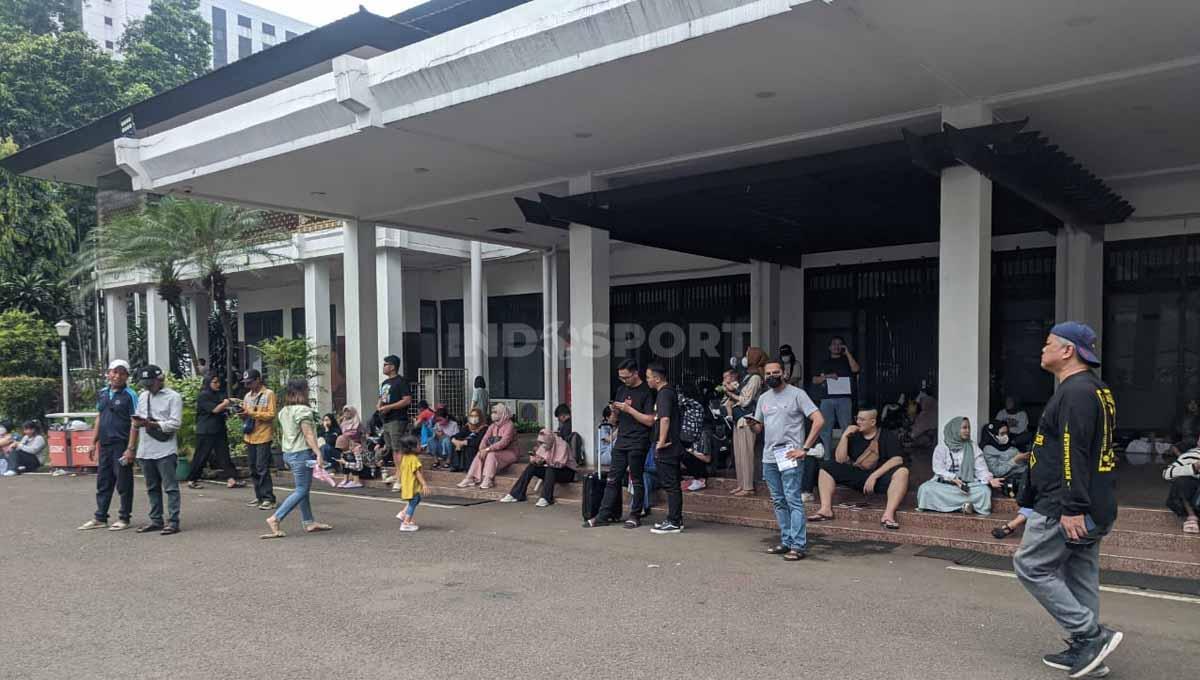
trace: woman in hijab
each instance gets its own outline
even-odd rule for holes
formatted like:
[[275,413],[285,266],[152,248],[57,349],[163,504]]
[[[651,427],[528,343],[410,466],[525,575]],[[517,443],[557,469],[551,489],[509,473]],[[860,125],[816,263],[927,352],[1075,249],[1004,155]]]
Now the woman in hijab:
[[480,489],[489,489],[493,487],[496,474],[503,471],[513,464],[518,458],[516,431],[509,408],[503,402],[492,405],[491,411],[492,423],[488,428],[480,443],[478,452],[465,477],[456,487],[461,488],[471,487],[478,484]]
[[224,384],[223,376],[216,372],[210,372],[205,377],[205,381],[196,399],[196,428],[197,442],[187,485],[194,489],[202,488],[201,479],[206,466],[211,464],[215,468],[220,468],[229,488],[240,488],[246,485],[238,480],[238,474],[230,455],[228,443],[226,421],[230,404]]
[[948,422],[943,431],[943,441],[934,449],[933,458],[934,478],[918,487],[918,510],[948,512],[961,511],[966,514],[978,513],[987,516],[991,511],[991,488],[1002,486],[1000,480],[993,478],[982,455],[978,455],[971,440],[970,421],[964,417],[955,417]]
[[735,423],[734,436],[734,453],[737,483],[737,487],[731,494],[737,496],[754,496],[755,472],[755,452],[757,435],[744,416],[754,416],[757,399],[763,388],[763,371],[768,358],[765,352],[759,347],[749,347],[742,361],[746,374],[733,392],[731,383],[725,386],[731,414]]
[[[1008,479],[1017,480],[1023,483],[1028,467],[1029,453],[1020,451],[1010,437],[1008,422],[1001,420],[991,422],[981,434],[980,445],[983,456],[992,475],[1002,483]],[[993,537],[1003,540],[1023,525],[1032,512],[1032,508],[1021,508],[1018,515],[1003,525],[992,530]]]

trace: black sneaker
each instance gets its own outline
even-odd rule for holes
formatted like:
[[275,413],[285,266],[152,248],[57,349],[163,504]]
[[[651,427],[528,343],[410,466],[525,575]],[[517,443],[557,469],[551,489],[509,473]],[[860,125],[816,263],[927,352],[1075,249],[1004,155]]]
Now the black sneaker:
[[257,508],[262,504],[262,499],[255,498],[255,499],[247,502],[244,504],[248,507],[252,507]]
[[[1078,659],[1079,650],[1083,643],[1073,638],[1065,640],[1069,645],[1067,649],[1062,652],[1043,656],[1043,663],[1049,667],[1069,672]],[[1084,677],[1091,678],[1102,678],[1110,675],[1110,669],[1102,663]]]
[[1069,677],[1073,678],[1080,678],[1087,677],[1101,666],[1106,657],[1119,646],[1124,634],[1101,625],[1099,635],[1081,641],[1081,646],[1077,648],[1077,654],[1076,663],[1071,667]]
[[629,518],[624,523],[624,528],[629,529],[635,529],[640,527],[641,523],[638,519],[634,518]]
[[651,530],[651,533],[658,534],[677,534],[681,532],[683,528],[681,526],[669,521],[663,521],[665,522],[656,523]]

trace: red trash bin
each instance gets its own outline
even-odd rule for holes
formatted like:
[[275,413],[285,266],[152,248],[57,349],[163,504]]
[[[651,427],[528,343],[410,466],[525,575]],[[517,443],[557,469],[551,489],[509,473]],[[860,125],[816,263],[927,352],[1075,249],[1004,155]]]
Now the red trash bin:
[[90,430],[78,430],[72,432],[70,437],[71,449],[70,461],[72,467],[97,467],[97,452],[94,441],[94,433]]
[[52,467],[63,468],[70,467],[69,432],[60,430],[51,430],[48,434],[49,458],[49,465]]

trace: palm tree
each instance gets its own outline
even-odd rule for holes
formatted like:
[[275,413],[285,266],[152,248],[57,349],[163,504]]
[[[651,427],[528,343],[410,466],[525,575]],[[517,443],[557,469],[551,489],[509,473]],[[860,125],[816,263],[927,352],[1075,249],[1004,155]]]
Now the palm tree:
[[94,269],[100,271],[141,270],[155,277],[158,294],[167,304],[184,333],[188,353],[191,358],[193,370],[198,372],[198,356],[182,306],[184,271],[189,261],[185,250],[187,227],[179,218],[178,202],[169,197],[146,206],[138,212],[122,215],[94,229],[78,256],[76,268],[72,271],[72,278],[82,281],[85,294],[92,286],[90,272]]

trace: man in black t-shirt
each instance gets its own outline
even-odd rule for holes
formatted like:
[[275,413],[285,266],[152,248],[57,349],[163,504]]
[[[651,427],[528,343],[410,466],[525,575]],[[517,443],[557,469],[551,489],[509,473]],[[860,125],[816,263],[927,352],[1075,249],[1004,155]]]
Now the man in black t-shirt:
[[1033,507],[1014,561],[1015,572],[1026,589],[1070,636],[1067,650],[1042,657],[1045,665],[1069,671],[1072,678],[1108,674],[1103,661],[1120,643],[1124,634],[1101,625],[1099,618],[1100,542],[1116,521],[1117,509],[1114,487],[1117,458],[1112,444],[1117,415],[1111,390],[1089,370],[1101,364],[1095,350],[1096,334],[1088,325],[1068,321],[1052,327],[1041,353],[1041,367],[1056,376],[1059,386],[1042,413],[1029,463],[1028,481],[1018,500],[1022,507]]
[[856,424],[846,428],[840,440],[833,459],[822,460],[818,481],[821,507],[809,520],[818,522],[833,519],[832,498],[835,487],[839,485],[854,489],[868,496],[879,493],[886,494],[886,506],[881,518],[881,526],[891,530],[900,529],[895,515],[908,489],[909,464],[896,432],[878,427],[878,410],[861,408],[856,417]]
[[400,451],[399,438],[408,432],[408,409],[412,402],[412,397],[408,381],[399,375],[400,359],[395,355],[387,355],[383,361],[383,374],[387,377],[381,384],[377,410],[383,422],[383,436],[385,444],[394,456]]
[[[840,336],[833,336],[829,348],[830,356],[818,364],[819,372],[813,378],[813,385],[818,388],[816,393],[821,395],[820,408],[825,423],[820,436],[825,451],[832,451],[832,429],[837,428],[845,428],[850,425],[855,384],[855,379],[861,367]],[[847,379],[849,383],[849,391],[842,389]]]
[[670,534],[679,533],[683,530],[682,519],[681,456],[683,449],[681,438],[681,419],[677,391],[669,382],[665,367],[658,363],[651,363],[646,368],[647,384],[656,391],[652,437],[658,484],[667,497],[667,515],[664,521],[655,524],[651,532],[657,534]]
[[608,474],[605,491],[597,516],[586,521],[584,527],[589,528],[610,523],[621,513],[621,489],[629,473],[633,480],[633,498],[629,517],[624,524],[626,528],[637,528],[640,524],[641,511],[644,506],[645,491],[643,477],[645,463],[650,443],[651,430],[654,420],[654,400],[649,386],[642,380],[637,363],[632,360],[626,360],[618,367],[617,375],[622,384],[609,408],[618,413],[617,438],[612,451],[612,460]]

